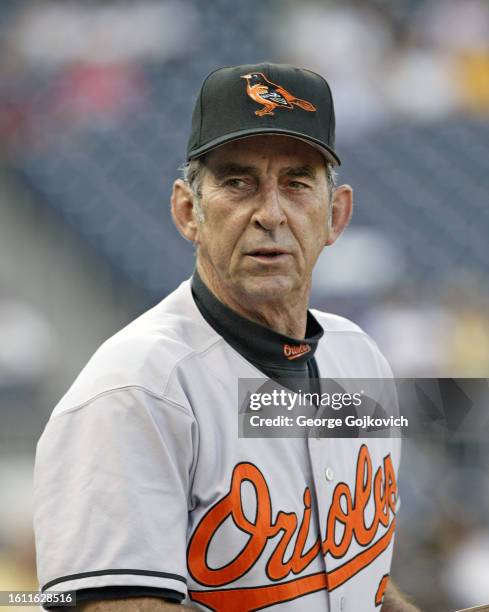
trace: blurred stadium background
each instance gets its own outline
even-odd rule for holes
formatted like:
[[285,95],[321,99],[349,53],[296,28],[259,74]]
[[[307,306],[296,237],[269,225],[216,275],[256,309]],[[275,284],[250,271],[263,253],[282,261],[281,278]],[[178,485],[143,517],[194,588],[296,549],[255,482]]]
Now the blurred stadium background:
[[[37,588],[31,526],[32,463],[36,443],[50,412],[95,348],[109,335],[174,289],[193,270],[193,251],[174,230],[169,213],[170,189],[184,156],[192,105],[202,78],[217,66],[265,60],[301,65],[322,73],[332,83],[337,112],[337,148],[344,161],[339,178],[355,187],[356,209],[349,231],[319,262],[314,287],[313,305],[354,318],[374,336],[400,377],[489,377],[489,4],[486,0],[314,1],[146,0],[130,1],[8,1],[0,3],[0,491],[0,590]],[[488,448],[481,442],[436,443],[405,441],[401,479],[402,505],[393,575],[425,611],[442,612],[489,601],[489,507]]]

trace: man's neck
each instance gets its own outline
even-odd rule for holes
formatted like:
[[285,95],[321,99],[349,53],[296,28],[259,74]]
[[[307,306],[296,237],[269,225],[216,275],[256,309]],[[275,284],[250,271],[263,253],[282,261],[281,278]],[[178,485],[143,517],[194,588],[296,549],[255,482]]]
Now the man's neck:
[[197,263],[197,270],[202,280],[211,292],[224,304],[240,315],[254,322],[267,327],[278,333],[301,340],[305,338],[307,321],[307,312],[309,297],[309,290],[305,290],[303,294],[287,295],[287,299],[275,299],[268,301],[252,301],[245,295],[236,295],[222,287],[213,274],[207,274],[205,269]]

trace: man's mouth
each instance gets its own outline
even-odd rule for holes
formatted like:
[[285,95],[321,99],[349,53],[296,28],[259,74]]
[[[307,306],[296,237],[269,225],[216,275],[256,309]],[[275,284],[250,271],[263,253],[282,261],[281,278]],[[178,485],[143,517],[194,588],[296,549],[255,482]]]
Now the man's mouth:
[[264,261],[277,261],[283,258],[290,253],[286,251],[281,249],[275,248],[260,248],[251,251],[247,253],[247,255],[259,260]]

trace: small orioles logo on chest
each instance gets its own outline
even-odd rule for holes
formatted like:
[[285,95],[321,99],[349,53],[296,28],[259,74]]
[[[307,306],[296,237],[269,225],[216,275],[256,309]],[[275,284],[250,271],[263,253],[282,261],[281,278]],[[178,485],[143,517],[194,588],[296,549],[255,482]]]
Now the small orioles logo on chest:
[[283,353],[285,357],[289,360],[293,360],[298,358],[310,352],[311,348],[309,344],[303,343],[299,345],[295,345],[283,344]]

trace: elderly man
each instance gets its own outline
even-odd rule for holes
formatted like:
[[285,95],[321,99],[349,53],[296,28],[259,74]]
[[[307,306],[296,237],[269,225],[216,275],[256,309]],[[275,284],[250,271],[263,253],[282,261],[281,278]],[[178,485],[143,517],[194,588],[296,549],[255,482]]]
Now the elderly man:
[[372,340],[353,323],[338,316],[308,310],[312,270],[323,248],[334,243],[347,225],[352,211],[352,188],[335,185],[334,110],[327,81],[312,72],[283,65],[265,64],[219,69],[206,78],[195,107],[184,178],[174,181],[171,212],[179,232],[196,246],[197,264],[193,278],[100,347],[53,413],[39,443],[36,462],[35,517],[39,578],[44,593],[76,592],[79,611],[95,612],[191,609],[246,612],[265,608],[288,611],[409,611],[414,610],[388,581],[397,506],[396,478],[399,461],[398,438],[247,438],[238,436],[238,379],[270,379],[286,386],[290,378],[320,389],[320,377],[390,378],[389,367]]

